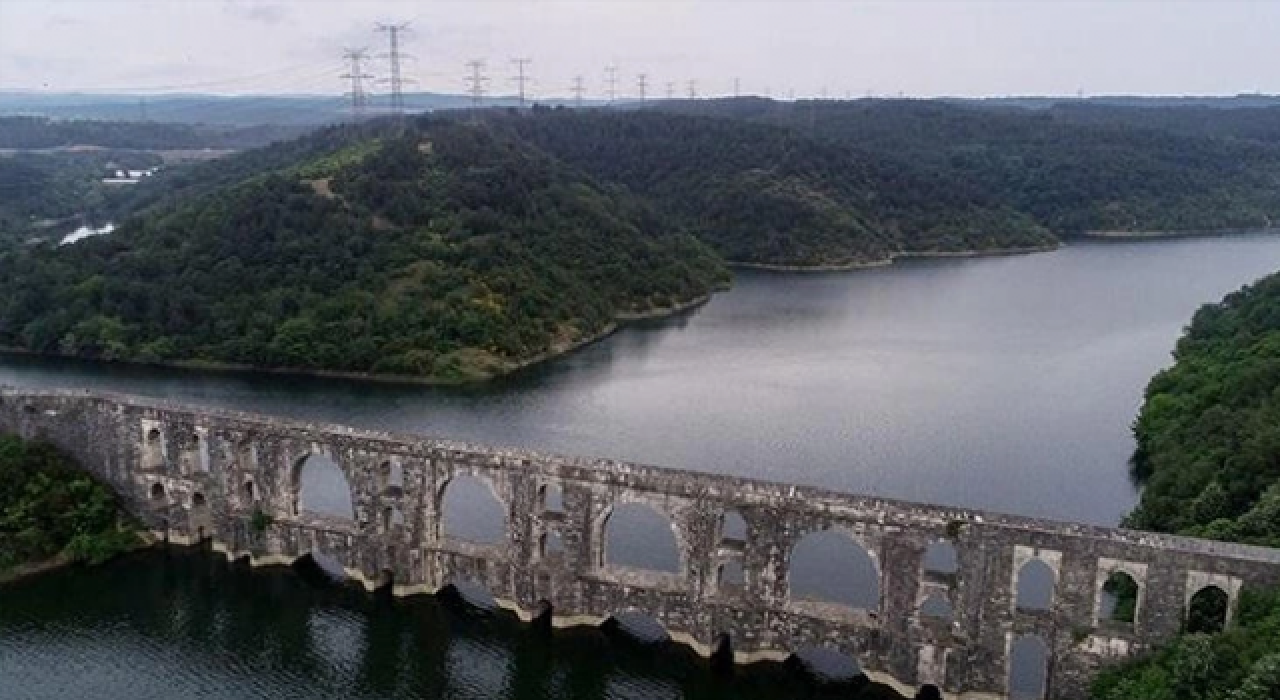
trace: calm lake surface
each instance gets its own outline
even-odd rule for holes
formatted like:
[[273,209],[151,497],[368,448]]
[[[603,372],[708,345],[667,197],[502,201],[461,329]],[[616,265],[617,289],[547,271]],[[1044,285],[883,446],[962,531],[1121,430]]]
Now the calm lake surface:
[[802,483],[858,493],[1113,525],[1136,501],[1125,466],[1133,446],[1129,429],[1151,374],[1169,364],[1173,344],[1197,307],[1280,267],[1280,235],[1256,235],[1154,242],[1076,244],[1051,253],[1014,257],[914,261],[858,272],[806,274],[738,272],[735,289],[680,317],[630,326],[600,343],[508,380],[475,388],[429,388],[290,377],[177,371],[0,356],[0,384],[40,387],[89,387],[359,426]]
[[[635,325],[568,357],[484,387],[443,389],[276,376],[190,372],[13,357],[0,357],[0,384],[39,387],[90,387],[315,420],[817,485],[852,492],[1112,525],[1136,502],[1125,464],[1133,447],[1129,428],[1151,375],[1168,364],[1174,343],[1196,308],[1280,267],[1280,235],[1253,235],[1153,242],[1078,243],[1052,253],[1018,257],[911,261],[883,269],[827,274],[739,273],[733,290],[680,317]],[[23,679],[25,697],[168,697],[179,691],[206,697],[491,697],[713,697],[725,690],[709,684],[698,665],[652,657],[578,638],[533,653],[519,626],[458,618],[427,602],[391,614],[363,596],[306,587],[287,573],[239,573],[200,557],[158,565],[150,555],[92,572],[62,572],[0,595],[0,697],[14,697],[12,679]],[[88,693],[79,676],[103,676],[103,693]]]

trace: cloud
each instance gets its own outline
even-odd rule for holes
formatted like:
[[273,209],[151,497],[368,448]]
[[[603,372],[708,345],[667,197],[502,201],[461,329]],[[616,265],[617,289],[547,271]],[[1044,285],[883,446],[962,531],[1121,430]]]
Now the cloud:
[[260,0],[224,0],[224,11],[233,16],[249,21],[273,25],[278,24],[288,19],[290,14],[290,9],[282,4]]

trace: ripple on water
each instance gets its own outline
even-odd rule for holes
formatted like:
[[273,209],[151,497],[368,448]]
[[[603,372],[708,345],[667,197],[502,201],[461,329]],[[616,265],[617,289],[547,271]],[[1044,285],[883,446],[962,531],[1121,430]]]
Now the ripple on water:
[[98,700],[166,700],[170,698],[300,700],[320,697],[458,699],[742,698],[747,700],[800,697],[809,693],[799,679],[775,663],[742,669],[731,682],[713,679],[705,661],[679,645],[620,643],[596,629],[561,630],[548,642],[505,613],[477,616],[424,597],[398,601],[367,594],[355,587],[311,581],[286,568],[251,570],[210,553],[172,549],[137,553],[99,568],[58,571],[0,589],[0,697],[16,700],[91,698]]

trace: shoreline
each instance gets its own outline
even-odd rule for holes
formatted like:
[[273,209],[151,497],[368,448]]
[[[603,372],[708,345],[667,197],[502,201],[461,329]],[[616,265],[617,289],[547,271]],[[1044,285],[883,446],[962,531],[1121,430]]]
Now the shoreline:
[[901,251],[892,253],[883,259],[837,264],[811,265],[795,265],[741,262],[727,262],[730,268],[785,272],[838,272],[887,267],[905,259],[929,259],[995,257],[1032,254],[1055,251],[1063,247],[1064,243],[1059,242],[1052,245],[1004,248],[981,250],[939,251]]
[[[0,574],[0,588],[6,585],[37,577],[43,574],[67,568],[79,563],[61,552],[50,558],[18,565],[7,571]],[[115,554],[101,564],[105,563],[121,556],[156,546],[158,542],[145,530],[135,530],[136,542],[132,546]]]
[[70,565],[72,561],[61,553],[51,558],[18,565],[0,575],[0,586],[1,586],[35,577],[41,574],[64,568]]
[[501,371],[457,379],[410,375],[379,374],[351,371],[290,368],[277,368],[204,361],[177,361],[155,362],[125,359],[103,359],[56,353],[42,353],[19,347],[0,346],[0,354],[67,359],[87,362],[226,373],[245,373],[335,379],[392,384],[446,387],[476,385],[497,380],[559,357],[606,338],[628,323],[668,317],[700,306],[710,301],[715,291],[666,307],[657,307],[643,311],[622,311],[614,313],[614,320],[599,331],[534,356],[517,361],[504,362]]
[[1236,235],[1280,233],[1280,227],[1258,227],[1250,228],[1201,229],[1168,231],[1151,230],[1137,231],[1110,230],[1098,231],[1087,231],[1077,234],[1080,238],[1091,240],[1114,241],[1156,240],[1199,237],[1214,237]]

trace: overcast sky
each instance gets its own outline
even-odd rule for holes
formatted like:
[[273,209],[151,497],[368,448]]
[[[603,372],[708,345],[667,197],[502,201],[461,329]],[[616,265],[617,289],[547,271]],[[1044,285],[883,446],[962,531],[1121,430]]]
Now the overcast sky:
[[[462,92],[466,60],[487,59],[491,93],[511,92],[511,57],[531,57],[534,94],[567,95],[575,75],[582,75],[590,95],[604,94],[606,64],[618,65],[619,95],[634,95],[637,73],[648,73],[649,94],[661,94],[669,81],[682,93],[693,79],[702,95],[730,94],[736,76],[744,93],[846,96],[881,95],[1138,94],[1191,94],[1280,93],[1280,2],[1150,0],[978,2],[958,0],[834,1],[624,0],[473,0],[469,1],[325,0],[0,0],[0,89],[174,91],[238,94],[276,92],[341,93],[342,48],[368,46],[374,54],[385,50],[385,38],[372,30],[377,21],[409,21],[413,29],[404,46],[417,57],[403,71],[427,91]],[[373,61],[370,72],[385,76],[386,61]]]

